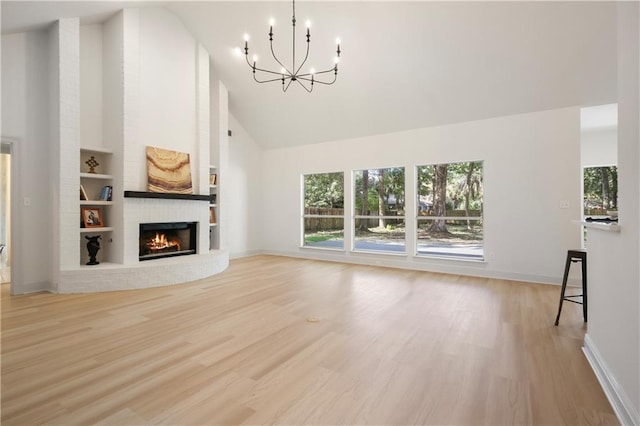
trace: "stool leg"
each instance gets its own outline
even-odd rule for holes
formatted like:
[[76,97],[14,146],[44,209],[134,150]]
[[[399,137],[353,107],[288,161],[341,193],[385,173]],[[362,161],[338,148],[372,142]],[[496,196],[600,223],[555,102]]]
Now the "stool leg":
[[583,312],[584,322],[587,322],[587,266],[587,262],[586,255],[582,261],[582,281],[583,303]]
[[570,267],[571,263],[571,258],[568,253],[567,257],[564,274],[562,285],[560,298],[558,311],[555,323],[556,327],[559,323],[560,317],[566,289],[569,272]]

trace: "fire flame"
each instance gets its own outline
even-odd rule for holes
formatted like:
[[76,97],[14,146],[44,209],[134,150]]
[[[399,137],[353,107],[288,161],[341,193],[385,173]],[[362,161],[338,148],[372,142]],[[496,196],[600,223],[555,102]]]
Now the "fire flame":
[[155,237],[148,241],[147,246],[152,250],[158,250],[171,247],[177,246],[178,250],[181,250],[180,243],[178,240],[173,240],[169,241],[166,237],[166,235],[161,233],[156,233]]

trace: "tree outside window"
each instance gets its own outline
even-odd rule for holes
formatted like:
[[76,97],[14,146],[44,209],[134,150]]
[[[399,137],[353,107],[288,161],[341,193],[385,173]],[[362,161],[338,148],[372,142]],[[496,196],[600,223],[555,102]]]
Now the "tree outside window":
[[303,241],[303,246],[332,249],[344,249],[344,174],[341,172],[331,173],[311,174],[303,176],[304,184]]
[[583,173],[584,216],[599,215],[606,215],[607,211],[618,210],[618,175],[617,166],[590,167],[584,168]]
[[474,162],[448,163],[417,166],[417,255],[464,258],[479,260],[484,259],[482,210],[483,208],[483,161]]
[[354,172],[354,250],[381,252],[403,253],[406,251],[405,236],[405,171],[404,167],[359,170]]

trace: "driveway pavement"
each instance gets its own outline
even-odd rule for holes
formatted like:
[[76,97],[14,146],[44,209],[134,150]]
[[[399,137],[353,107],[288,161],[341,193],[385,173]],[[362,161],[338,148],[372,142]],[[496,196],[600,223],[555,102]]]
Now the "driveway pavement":
[[[483,246],[480,244],[466,245],[440,243],[436,244],[418,244],[418,255],[443,256],[448,257],[452,255],[471,259],[483,259]],[[355,249],[365,251],[379,251],[401,253],[405,253],[405,244],[386,240],[359,240],[355,242]],[[316,247],[344,249],[344,240],[328,240],[306,244],[310,247]]]

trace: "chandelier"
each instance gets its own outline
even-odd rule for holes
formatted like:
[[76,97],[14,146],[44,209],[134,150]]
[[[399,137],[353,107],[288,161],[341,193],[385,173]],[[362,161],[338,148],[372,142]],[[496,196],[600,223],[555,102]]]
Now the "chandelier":
[[[325,70],[317,72],[312,68],[307,72],[300,72],[307,61],[309,55],[310,41],[310,22],[306,21],[306,53],[303,61],[298,66],[296,63],[296,29],[295,0],[293,0],[293,5],[292,30],[293,34],[292,45],[292,63],[290,67],[286,66],[283,62],[279,60],[274,51],[273,44],[274,33],[273,30],[274,23],[273,18],[270,22],[269,38],[271,54],[275,60],[281,67],[279,72],[261,68],[256,65],[258,60],[257,55],[253,55],[251,63],[249,60],[249,49],[248,45],[249,37],[246,33],[244,39],[244,54],[247,63],[252,70],[254,80],[259,83],[267,83],[281,81],[283,92],[286,92],[292,83],[296,82],[302,86],[308,93],[312,92],[315,83],[326,85],[330,85],[336,82],[338,70],[338,64],[341,52],[340,47],[340,40],[336,39],[337,49],[333,67]],[[330,74],[333,73],[332,80]]]

